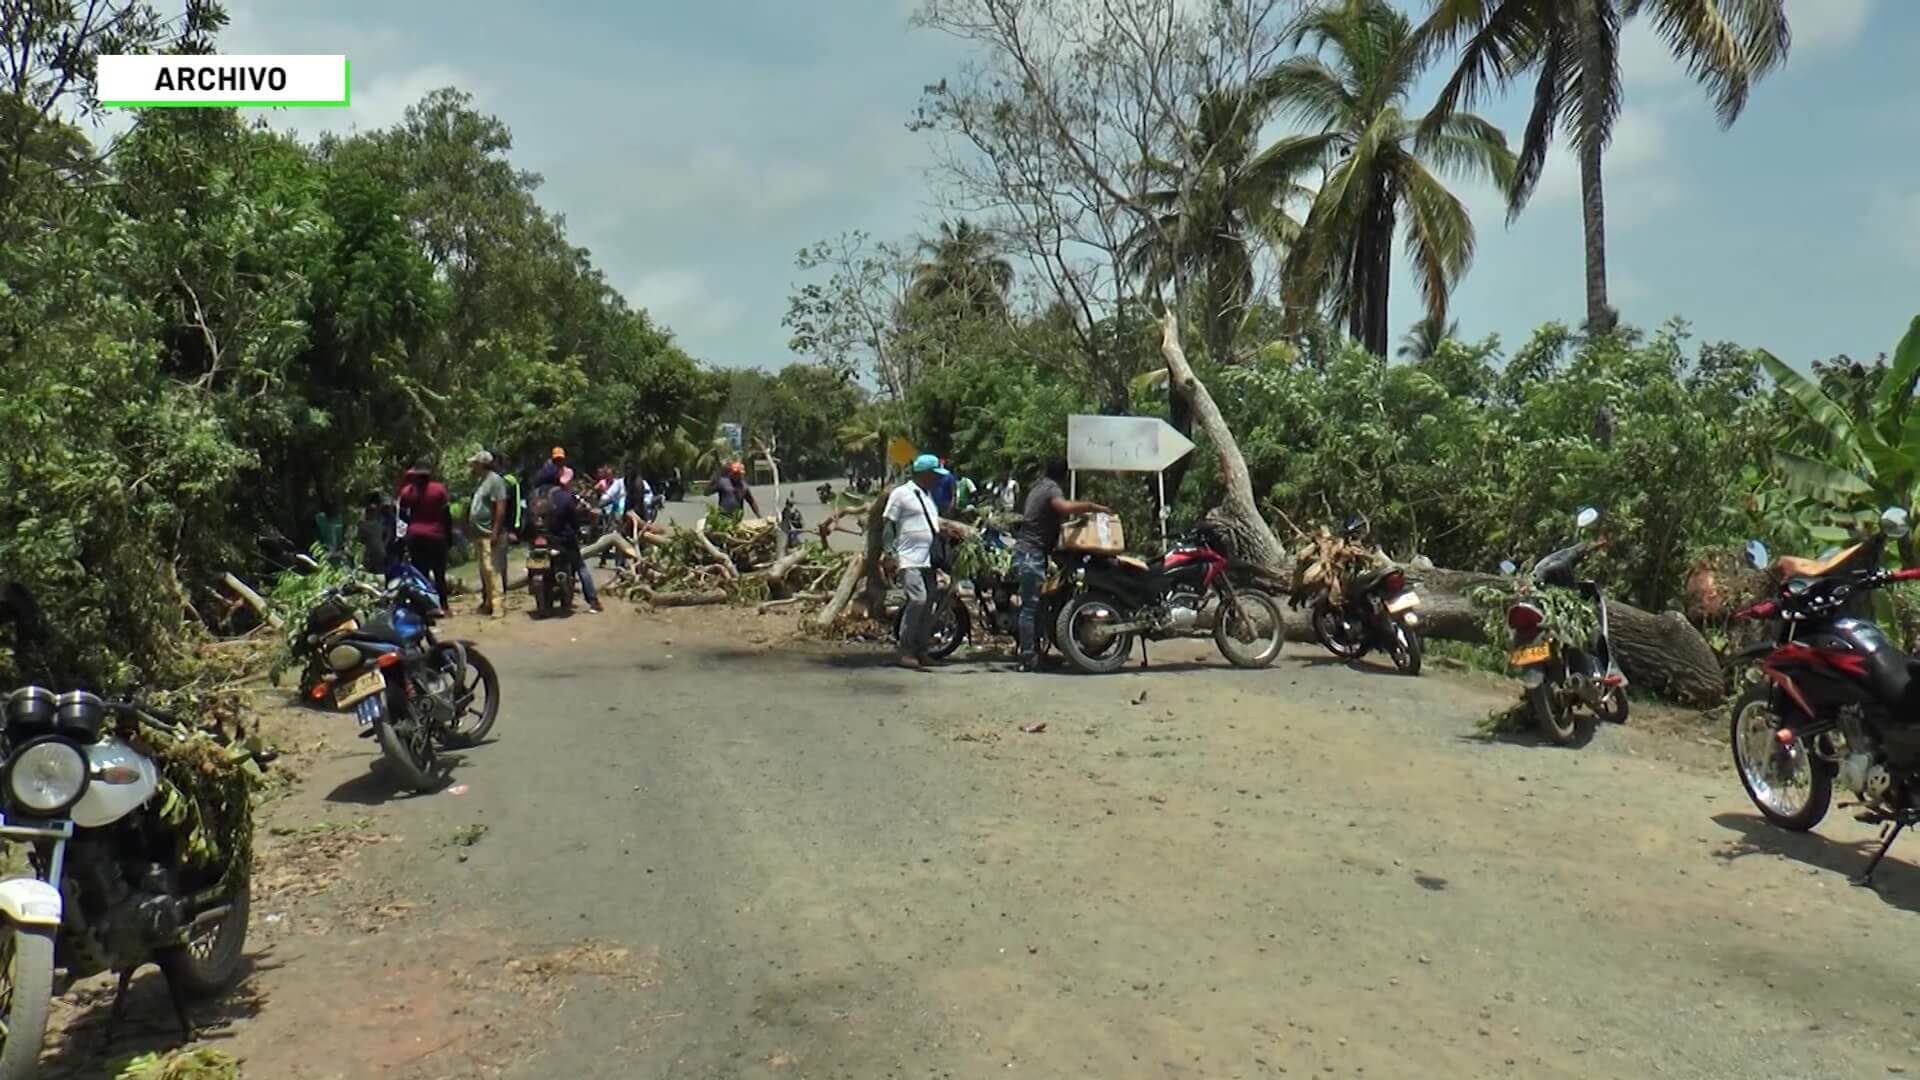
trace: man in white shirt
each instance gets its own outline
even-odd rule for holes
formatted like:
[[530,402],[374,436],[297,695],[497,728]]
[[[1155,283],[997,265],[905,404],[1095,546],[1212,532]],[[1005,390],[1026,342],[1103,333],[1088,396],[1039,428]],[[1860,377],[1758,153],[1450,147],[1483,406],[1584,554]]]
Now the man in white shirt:
[[927,654],[933,611],[939,598],[937,574],[931,559],[935,536],[942,529],[931,492],[946,473],[935,454],[922,454],[912,462],[910,479],[891,490],[883,514],[892,539],[900,586],[906,599],[899,640],[900,666],[916,670],[924,669],[933,662]]

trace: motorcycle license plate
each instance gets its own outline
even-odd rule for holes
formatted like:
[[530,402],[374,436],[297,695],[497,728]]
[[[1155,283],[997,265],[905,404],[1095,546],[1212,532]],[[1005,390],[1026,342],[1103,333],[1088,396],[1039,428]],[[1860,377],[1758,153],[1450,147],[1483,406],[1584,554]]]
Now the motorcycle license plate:
[[369,727],[383,715],[383,695],[375,694],[360,700],[355,707],[359,727],[364,728]]
[[356,705],[367,699],[372,698],[385,689],[385,677],[379,670],[373,670],[360,676],[336,690],[335,698],[337,706],[343,710],[349,706]]
[[1512,650],[1509,657],[1511,663],[1515,666],[1529,666],[1544,663],[1550,659],[1552,650],[1550,643],[1540,643]]
[[1421,602],[1417,592],[1409,591],[1401,594],[1390,601],[1386,607],[1387,611],[1392,614],[1399,614],[1419,607]]
[[528,569],[544,569],[548,567],[550,560],[549,556],[545,551],[528,553],[527,562]]

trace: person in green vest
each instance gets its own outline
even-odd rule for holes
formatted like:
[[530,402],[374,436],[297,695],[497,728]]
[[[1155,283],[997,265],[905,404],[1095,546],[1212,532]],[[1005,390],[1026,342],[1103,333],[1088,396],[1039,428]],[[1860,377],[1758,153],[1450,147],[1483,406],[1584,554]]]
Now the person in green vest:
[[508,579],[509,549],[518,539],[518,533],[521,528],[524,506],[519,475],[515,471],[504,467],[505,459],[498,451],[492,451],[491,456],[507,489],[506,506],[505,538],[495,545],[492,552],[503,593]]

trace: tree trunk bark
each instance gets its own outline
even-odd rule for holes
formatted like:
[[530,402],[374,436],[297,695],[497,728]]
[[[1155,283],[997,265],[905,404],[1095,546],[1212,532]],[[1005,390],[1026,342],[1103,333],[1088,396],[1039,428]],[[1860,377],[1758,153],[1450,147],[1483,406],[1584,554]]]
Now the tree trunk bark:
[[866,579],[863,601],[870,616],[881,611],[888,584],[882,568],[882,557],[884,545],[884,529],[887,492],[883,489],[869,507],[867,517],[867,542],[864,560]]
[[1607,87],[1603,79],[1591,77],[1592,73],[1611,72],[1613,68],[1593,5],[1586,5],[1581,15],[1582,70],[1590,76],[1582,79],[1579,124],[1588,137],[1577,139],[1580,162],[1588,323],[1589,333],[1604,333],[1613,329],[1617,316],[1609,302],[1607,280],[1604,195],[1602,177],[1604,146],[1599,135],[1607,104]]
[[1260,569],[1291,564],[1286,551],[1260,512],[1247,465],[1232,432],[1206,387],[1195,376],[1180,344],[1177,315],[1169,308],[1161,317],[1163,359],[1168,370],[1170,388],[1179,394],[1191,407],[1194,423],[1219,454],[1225,493],[1220,513],[1228,520],[1237,542],[1236,556],[1240,561]]

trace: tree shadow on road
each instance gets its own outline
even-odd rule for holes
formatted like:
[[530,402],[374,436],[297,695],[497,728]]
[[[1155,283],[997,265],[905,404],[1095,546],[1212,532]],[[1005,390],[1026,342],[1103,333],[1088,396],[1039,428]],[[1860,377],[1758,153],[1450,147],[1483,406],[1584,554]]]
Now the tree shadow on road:
[[[162,1052],[181,1046],[181,1033],[163,976],[150,966],[134,978],[128,990],[126,1007],[110,1044],[106,1038],[115,992],[114,979],[94,979],[63,996],[64,1008],[54,1017],[63,1030],[50,1034],[51,1050],[43,1059],[43,1075],[50,1080],[71,1080],[116,1075],[123,1060],[148,1052]],[[216,1043],[231,1038],[235,1023],[255,1018],[267,1000],[257,978],[282,966],[270,960],[271,948],[246,955],[233,988],[220,996],[189,1002],[188,1013],[195,1027],[196,1043]]]
[[[1878,838],[1859,841],[1836,840],[1814,832],[1797,833],[1773,827],[1760,817],[1745,814],[1725,813],[1712,816],[1714,822],[1738,836],[1713,853],[1716,858],[1729,862],[1755,855],[1782,855],[1809,866],[1834,872],[1850,879],[1864,870],[1880,842]],[[1920,914],[1920,867],[1898,859],[1899,845],[1877,868],[1871,890],[1887,905]]]

